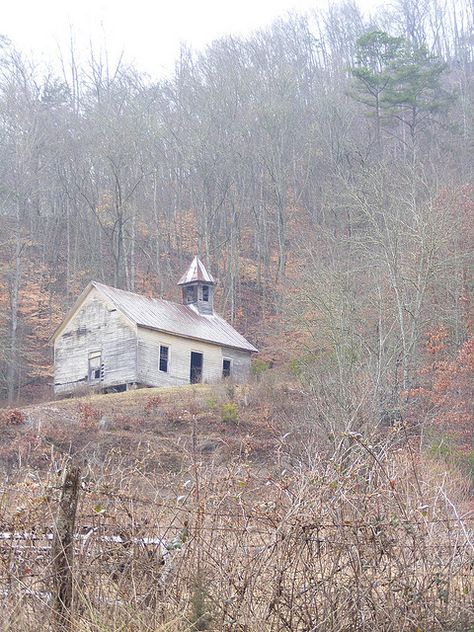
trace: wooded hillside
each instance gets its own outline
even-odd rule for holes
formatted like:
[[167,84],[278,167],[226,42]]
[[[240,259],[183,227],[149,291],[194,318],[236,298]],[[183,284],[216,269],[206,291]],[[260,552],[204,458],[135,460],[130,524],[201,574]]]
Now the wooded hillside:
[[226,37],[197,53],[183,48],[172,77],[154,81],[124,61],[110,63],[104,54],[92,54],[88,64],[78,64],[74,50],[62,61],[63,73],[46,74],[5,39],[0,46],[0,395],[4,400],[29,399],[50,389],[51,353],[47,340],[71,303],[91,278],[141,293],[178,299],[176,281],[194,254],[199,253],[219,281],[217,308],[262,350],[262,357],[305,379],[317,397],[321,420],[330,434],[332,420],[346,416],[360,430],[370,416],[389,421],[399,418],[407,401],[426,406],[432,416],[455,405],[464,442],[469,440],[470,405],[449,382],[453,375],[472,372],[472,243],[474,220],[474,51],[472,5],[467,0],[446,3],[401,1],[365,20],[355,2],[342,3],[321,14],[293,15],[245,38]]

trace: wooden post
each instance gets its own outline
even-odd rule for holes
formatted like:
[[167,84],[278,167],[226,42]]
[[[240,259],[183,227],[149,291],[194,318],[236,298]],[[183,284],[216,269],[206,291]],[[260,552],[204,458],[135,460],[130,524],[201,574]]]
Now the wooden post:
[[73,590],[73,576],[72,572],[74,551],[73,544],[75,522],[80,486],[80,467],[68,465],[65,471],[64,479],[53,538],[52,549],[52,563],[53,583],[52,604],[54,624],[54,629],[60,631],[67,631],[71,629],[71,610]]

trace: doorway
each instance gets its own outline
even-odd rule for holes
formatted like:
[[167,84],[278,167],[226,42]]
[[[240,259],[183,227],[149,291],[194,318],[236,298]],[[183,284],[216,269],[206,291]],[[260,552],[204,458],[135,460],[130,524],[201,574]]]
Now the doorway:
[[191,352],[190,375],[190,383],[193,384],[201,383],[202,381],[203,354],[196,352]]

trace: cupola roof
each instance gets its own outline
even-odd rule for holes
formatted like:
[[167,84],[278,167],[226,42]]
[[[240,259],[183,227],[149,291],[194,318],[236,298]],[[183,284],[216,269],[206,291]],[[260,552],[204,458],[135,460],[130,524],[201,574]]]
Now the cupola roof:
[[195,256],[192,262],[187,271],[183,275],[178,282],[178,285],[184,285],[197,282],[200,282],[214,285],[215,281],[211,274],[207,271],[204,265],[197,255]]

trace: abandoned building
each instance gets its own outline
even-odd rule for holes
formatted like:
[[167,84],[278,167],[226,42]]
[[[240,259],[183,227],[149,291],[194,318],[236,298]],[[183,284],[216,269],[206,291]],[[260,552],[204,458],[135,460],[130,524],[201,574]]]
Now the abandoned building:
[[177,283],[182,289],[183,304],[145,296],[118,289],[93,281],[88,284],[52,338],[54,346],[54,389],[56,394],[70,394],[87,387],[104,391],[120,391],[136,386],[164,386],[204,382],[212,383],[228,377],[238,382],[246,381],[250,372],[251,354],[258,350],[213,310],[215,280],[196,256],[187,271]]

